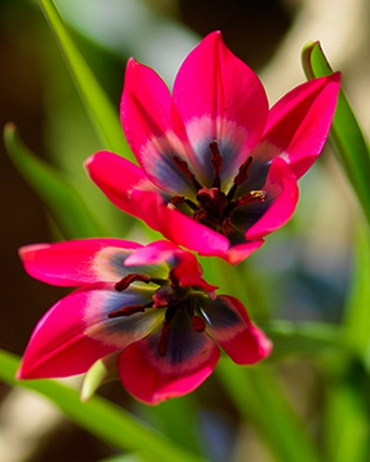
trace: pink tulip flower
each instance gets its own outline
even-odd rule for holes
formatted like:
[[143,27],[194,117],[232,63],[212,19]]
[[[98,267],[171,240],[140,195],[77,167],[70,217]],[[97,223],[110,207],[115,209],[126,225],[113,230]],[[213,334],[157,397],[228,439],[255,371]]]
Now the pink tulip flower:
[[37,244],[20,248],[20,255],[26,271],[33,277],[53,285],[78,287],[75,291],[56,303],[37,324],[27,347],[17,376],[22,379],[64,377],[87,372],[97,361],[115,355],[113,365],[123,385],[134,397],[148,404],[156,404],[169,398],[183,395],[195,389],[211,374],[219,359],[221,347],[236,364],[252,364],[266,357],[271,349],[271,343],[251,321],[243,305],[234,297],[214,294],[217,287],[208,284],[202,277],[202,270],[194,255],[167,241],[158,241],[145,246],[133,242],[116,239],[87,239],[51,244]]
[[213,32],[206,37],[186,58],[179,70],[174,83],[172,95],[162,79],[150,68],[130,59],[127,66],[124,89],[121,102],[121,122],[129,144],[140,166],[136,165],[117,155],[106,151],[99,152],[87,160],[86,165],[92,179],[116,206],[128,213],[143,220],[151,227],[173,242],[205,256],[218,256],[233,264],[240,262],[263,244],[263,237],[285,224],[291,218],[298,200],[297,180],[309,169],[322,150],[328,134],[335,109],[340,82],[340,73],[312,80],[296,87],[269,109],[265,90],[255,73],[224,45],[220,32]]

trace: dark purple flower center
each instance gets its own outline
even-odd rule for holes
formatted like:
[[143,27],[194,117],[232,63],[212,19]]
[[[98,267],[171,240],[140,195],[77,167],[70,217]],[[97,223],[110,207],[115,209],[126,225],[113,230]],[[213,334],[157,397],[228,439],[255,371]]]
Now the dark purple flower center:
[[192,329],[197,332],[204,332],[206,325],[204,318],[197,313],[199,303],[201,298],[208,297],[203,289],[199,287],[182,287],[172,269],[167,279],[152,278],[146,275],[138,273],[130,273],[115,284],[115,290],[121,292],[127,289],[133,282],[138,281],[148,284],[153,283],[159,286],[152,296],[152,300],[145,304],[126,305],[118,310],[109,313],[108,318],[126,317],[140,312],[144,312],[147,308],[166,308],[164,321],[162,327],[161,334],[157,345],[157,349],[160,356],[165,356],[167,352],[170,338],[171,328],[171,323],[178,310],[182,309],[186,311],[191,319]]
[[185,197],[176,195],[171,198],[169,203],[183,211],[184,211],[184,205],[190,209],[193,218],[197,221],[204,224],[221,233],[230,239],[237,231],[233,222],[233,214],[236,209],[250,203],[258,202],[262,202],[266,200],[266,193],[261,190],[252,190],[238,197],[237,193],[239,186],[243,184],[248,178],[249,171],[253,161],[251,155],[239,168],[238,174],[233,178],[233,185],[226,195],[221,189],[222,156],[220,152],[217,141],[212,141],[209,146],[211,154],[210,161],[212,165],[214,176],[212,184],[210,188],[201,185],[189,167],[186,161],[174,155],[173,160],[178,169],[191,181],[196,191],[196,202]]

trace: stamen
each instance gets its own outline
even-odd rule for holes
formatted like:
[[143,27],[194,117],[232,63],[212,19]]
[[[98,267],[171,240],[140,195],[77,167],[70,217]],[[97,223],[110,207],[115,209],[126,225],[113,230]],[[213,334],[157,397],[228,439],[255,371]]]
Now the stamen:
[[253,159],[250,155],[245,162],[239,167],[239,171],[237,175],[234,179],[234,183],[237,185],[241,185],[245,180],[247,180],[249,172]]
[[183,174],[184,173],[187,178],[192,180],[192,182],[197,192],[202,187],[196,179],[194,174],[191,171],[188,166],[187,162],[180,158],[176,156],[173,156],[172,158],[175,164],[180,170]]
[[175,206],[176,207],[177,206],[185,203],[189,208],[195,211],[199,210],[198,209],[197,205],[195,203],[188,199],[183,196],[175,195],[169,200],[169,204],[171,204]]
[[227,195],[227,200],[230,202],[233,198],[237,189],[237,187],[241,185],[243,182],[247,180],[249,172],[250,169],[253,161],[253,159],[251,156],[247,158],[247,160],[239,167],[239,171],[233,181],[234,183]]
[[170,323],[169,323],[165,321],[163,324],[162,329],[159,340],[157,345],[157,349],[160,356],[163,357],[165,356],[168,350],[168,346],[170,338],[171,327]]
[[235,233],[235,229],[233,225],[232,224],[231,219],[230,217],[226,217],[222,222],[222,233],[228,238],[234,234]]
[[137,304],[126,306],[118,310],[112,312],[108,314],[108,318],[127,317],[139,312],[144,312],[146,308],[152,307],[153,303],[154,302],[151,302],[147,304]]
[[265,191],[259,190],[253,190],[248,193],[240,197],[235,201],[237,205],[238,206],[242,206],[249,203],[259,202],[263,202],[265,201],[267,196]]
[[129,274],[123,278],[118,282],[115,285],[115,290],[119,291],[120,292],[124,291],[130,284],[136,281],[144,282],[148,284],[150,281],[151,283],[151,278],[148,276],[143,274],[135,273],[131,273],[133,274]]
[[214,169],[214,178],[213,182],[212,187],[220,188],[221,183],[220,176],[222,169],[222,163],[223,159],[219,150],[218,142],[216,141],[212,141],[209,145],[209,147],[211,151],[211,163]]
[[193,218],[197,221],[199,222],[205,218],[207,214],[206,210],[202,209],[201,209],[194,213]]
[[173,204],[175,206],[183,204],[185,202],[185,198],[184,196],[174,195],[169,201],[169,203]]

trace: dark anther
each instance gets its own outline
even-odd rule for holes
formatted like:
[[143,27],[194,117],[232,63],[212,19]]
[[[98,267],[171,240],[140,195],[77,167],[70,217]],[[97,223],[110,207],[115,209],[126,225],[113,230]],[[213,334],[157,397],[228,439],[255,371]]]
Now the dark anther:
[[175,206],[183,204],[185,201],[186,200],[184,196],[174,195],[169,201],[169,203],[173,204]]
[[227,195],[227,200],[230,201],[232,200],[234,196],[238,186],[239,186],[245,181],[248,179],[249,170],[250,170],[253,160],[251,156],[247,158],[247,160],[239,167],[239,171],[238,173],[235,177],[233,181],[234,183]]
[[238,206],[242,206],[249,203],[260,202],[264,202],[266,199],[266,192],[261,190],[254,190],[240,197],[235,201],[237,205]]
[[247,159],[239,168],[239,172],[238,173],[234,179],[234,183],[237,185],[241,185],[245,180],[247,180],[249,172],[253,159],[250,155]]
[[187,162],[180,158],[176,156],[173,156],[172,158],[175,164],[184,175],[189,179],[191,179],[194,186],[197,192],[202,187],[196,179],[194,174],[191,171],[188,166]]
[[171,327],[170,323],[169,323],[165,321],[163,324],[162,329],[159,340],[157,345],[157,349],[160,356],[163,357],[165,356],[168,350],[168,346],[170,338]]
[[123,278],[118,282],[115,285],[115,290],[119,291],[120,292],[125,290],[132,283],[136,281],[140,281],[143,282],[148,283],[152,280],[151,279],[150,277],[143,274],[135,273],[131,273],[133,274],[129,274]]
[[213,182],[212,187],[220,188],[221,183],[220,176],[222,168],[222,162],[223,160],[221,154],[219,150],[218,142],[216,141],[212,141],[209,145],[209,146],[211,153],[211,163],[213,167],[214,171],[214,178]]
[[204,331],[206,326],[205,321],[203,318],[197,315],[193,315],[192,318],[192,327],[194,331],[198,332],[202,332]]
[[191,210],[196,211],[198,210],[198,208],[196,204],[183,196],[175,195],[169,201],[169,203],[175,206],[175,207],[182,204],[186,204]]
[[235,233],[235,229],[231,222],[231,218],[230,217],[226,217],[222,222],[222,232],[226,237],[230,237],[231,236]]
[[[265,191],[259,190],[254,190],[247,193],[242,196],[231,202],[225,207],[224,212],[224,217],[231,217],[232,213],[236,208],[250,203],[259,202],[264,202],[266,199],[266,195]],[[229,228],[226,224],[225,231]],[[224,234],[227,236],[229,234]],[[230,223],[231,226],[231,220]]]
[[126,306],[118,310],[111,312],[108,316],[108,318],[127,317],[139,312],[144,312],[146,308],[148,308],[152,306],[152,302],[146,305],[142,304],[137,304]]
[[205,218],[207,214],[206,210],[202,209],[201,209],[194,213],[193,218],[197,221],[199,222]]

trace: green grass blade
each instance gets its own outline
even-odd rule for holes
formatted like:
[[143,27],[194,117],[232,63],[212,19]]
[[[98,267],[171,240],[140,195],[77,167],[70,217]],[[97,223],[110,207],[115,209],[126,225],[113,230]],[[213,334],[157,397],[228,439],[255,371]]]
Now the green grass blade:
[[[329,137],[334,146],[340,160],[347,176],[358,198],[367,219],[370,225],[370,160],[368,147],[365,138],[347,99],[342,89],[339,94],[337,107]],[[331,74],[333,72],[322,50],[319,42],[310,42],[303,47],[302,56],[302,62],[304,70],[308,79]]]
[[130,160],[134,160],[133,155],[126,142],[120,123],[118,116],[119,109],[114,107],[99,83],[96,78],[79,49],[60,14],[52,0],[39,0],[39,3],[46,17],[55,36],[67,63],[75,83],[82,97],[82,99],[91,117],[98,134],[104,145],[108,149],[123,155]]
[[347,301],[344,316],[344,324],[347,341],[355,350],[363,361],[367,370],[370,371],[370,269],[370,233],[367,227],[358,225],[354,241],[355,245],[355,256],[350,296]]
[[268,361],[280,359],[289,355],[293,355],[300,356],[304,355],[309,356],[321,356],[325,353],[334,354],[349,357],[354,356],[354,352],[346,340],[344,329],[340,325],[319,322],[307,321],[297,323],[285,320],[275,320],[267,323],[260,323],[259,326],[273,342],[274,346]]
[[116,405],[98,396],[93,397],[88,403],[81,403],[78,391],[52,380],[44,380],[16,381],[14,377],[19,364],[19,358],[10,353],[0,350],[0,379],[12,386],[16,385],[20,387],[40,393],[52,401],[70,418],[77,424],[108,444],[122,451],[136,451],[148,461],[175,462],[206,462],[205,460],[176,445],[167,437],[152,430],[146,425]]
[[236,365],[224,357],[220,362],[216,370],[220,379],[227,390],[230,397],[246,422],[254,426],[269,447],[277,462],[323,462],[321,456],[302,423],[291,407],[272,368],[265,363],[250,367],[242,367]]
[[324,442],[326,446],[328,457],[331,462],[365,462],[369,460],[367,455],[370,430],[368,415],[364,398],[355,385],[347,381],[340,378],[327,389],[327,395],[325,400],[324,413]]
[[78,192],[70,182],[59,172],[55,170],[45,162],[36,156],[25,146],[20,138],[16,128],[11,122],[5,128],[4,135],[5,143],[9,156],[20,173],[45,203],[64,235],[69,238],[82,238],[102,236],[106,234],[102,226],[98,223],[89,210]]

